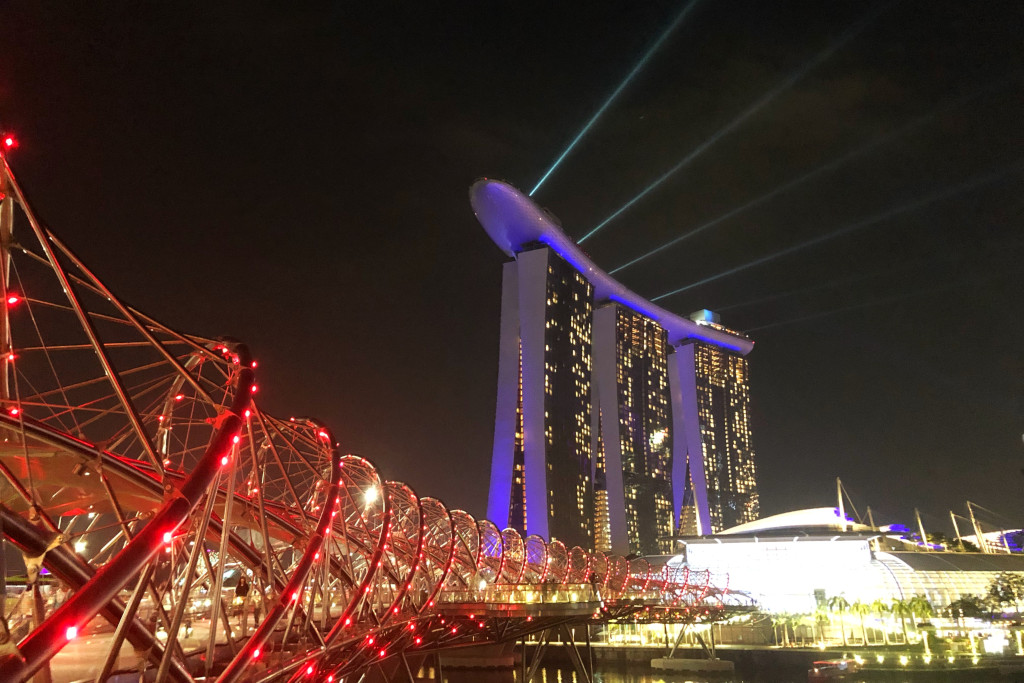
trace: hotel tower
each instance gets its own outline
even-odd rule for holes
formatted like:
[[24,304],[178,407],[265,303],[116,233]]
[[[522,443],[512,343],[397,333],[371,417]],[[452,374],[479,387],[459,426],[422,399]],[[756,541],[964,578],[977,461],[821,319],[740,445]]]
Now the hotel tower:
[[749,425],[749,392],[746,356],[754,345],[749,338],[725,328],[709,311],[683,318],[639,297],[598,268],[561,230],[554,218],[516,189],[500,181],[482,180],[472,186],[469,196],[476,216],[493,240],[511,260],[504,265],[495,432],[487,516],[527,534],[536,534],[572,545],[619,553],[654,554],[671,553],[678,533],[708,534],[758,517],[758,499]]

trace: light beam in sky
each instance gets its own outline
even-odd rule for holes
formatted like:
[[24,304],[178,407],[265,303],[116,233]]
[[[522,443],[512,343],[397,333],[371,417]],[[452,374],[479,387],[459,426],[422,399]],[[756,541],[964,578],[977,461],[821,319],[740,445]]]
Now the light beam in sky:
[[665,182],[767,105],[798,82],[809,72],[828,58],[863,30],[879,13],[883,6],[879,5],[813,58],[789,74],[786,78],[740,114],[693,150],[674,166],[652,182],[626,203],[598,224],[577,241],[581,244]]
[[[834,170],[856,158],[867,154],[886,143],[903,136],[933,120],[938,116],[958,106],[991,89],[992,84],[980,89],[976,89],[929,112],[916,118],[904,126],[877,137],[862,145],[777,187],[770,191],[705,223],[609,271],[610,274],[614,274],[668,249],[715,226],[797,187],[817,177]],[[994,85],[1004,85],[1008,82],[1004,79]]]
[[885,297],[879,298],[848,306],[819,312],[795,318],[779,321],[745,329],[745,333],[749,333],[812,320],[860,309],[888,304],[907,299],[958,289],[971,284],[978,284],[1006,276],[1008,272],[992,273],[978,278],[967,278],[956,282],[934,287],[902,292]]
[[1011,165],[986,174],[974,177],[954,186],[945,188],[886,210],[827,233],[754,260],[652,298],[651,301],[656,301],[678,294],[774,260],[838,237],[860,230],[939,201],[997,181],[1005,176],[1021,169],[1024,160],[1019,160]]
[[699,0],[690,0],[672,22],[651,45],[627,76],[620,83],[582,128],[565,149],[556,159],[529,193],[530,197],[534,195],[537,191],[591,128],[622,91],[638,74],[671,33],[678,27],[693,8],[698,4]]

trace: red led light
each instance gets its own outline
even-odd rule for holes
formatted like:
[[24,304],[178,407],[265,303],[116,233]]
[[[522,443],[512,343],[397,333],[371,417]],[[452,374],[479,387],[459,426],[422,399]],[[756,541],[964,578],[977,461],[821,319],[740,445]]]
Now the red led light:
[[233,438],[233,443],[236,444],[240,442],[240,437],[239,435],[235,435]]
[[252,657],[254,659],[258,659],[260,656],[261,652],[259,648],[257,648],[253,650]]
[[251,366],[254,370],[257,366],[257,363],[255,360],[251,362]]
[[373,637],[369,637],[367,643],[368,641],[368,645],[373,645],[374,641],[374,639]]
[[226,466],[228,464],[229,460],[228,456],[223,456],[221,459],[221,464],[222,466]]
[[78,634],[78,630],[77,626],[72,625],[67,627],[66,632],[66,639],[69,641],[74,640]]
[[18,145],[17,139],[12,135],[6,135],[3,139],[3,144],[5,148],[9,149],[16,148]]
[[416,637],[414,640],[415,644],[419,645],[422,641],[422,638],[420,637]]
[[293,592],[292,599],[294,601],[298,601],[299,597],[299,593],[297,592]]
[[380,658],[384,658],[386,655],[386,651],[385,649],[381,649],[379,653]]
[[251,387],[251,393],[257,393],[258,389],[257,385],[253,384]]
[[20,410],[19,409],[15,407],[16,408],[12,408],[8,411],[11,416],[15,416],[19,414]]
[[172,543],[173,537],[173,533],[170,531],[168,531],[163,534],[163,542],[168,545]]
[[8,296],[7,301],[8,305],[14,305],[20,302],[22,300],[16,295],[12,294]]
[[309,665],[306,671],[307,676],[308,675],[312,675],[314,671],[314,669],[313,665]]
[[174,398],[175,401],[180,401],[184,399],[184,395],[182,394],[177,394]]

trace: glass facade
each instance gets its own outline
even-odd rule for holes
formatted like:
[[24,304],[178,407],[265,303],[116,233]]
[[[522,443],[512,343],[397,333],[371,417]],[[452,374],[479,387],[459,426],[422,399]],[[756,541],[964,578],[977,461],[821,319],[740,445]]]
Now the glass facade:
[[626,527],[630,554],[669,554],[673,549],[673,514],[671,472],[671,404],[668,382],[666,333],[657,323],[622,306],[616,306],[616,394],[618,409],[618,434],[626,513]]
[[712,528],[715,532],[757,519],[759,515],[759,500],[756,482],[756,472],[750,425],[750,398],[748,362],[746,358],[703,342],[696,342],[694,346],[696,393],[707,493]]
[[544,286],[543,375],[543,433],[545,500],[531,500],[527,494],[526,453],[528,439],[535,438],[524,426],[524,391],[522,341],[520,345],[512,485],[509,510],[509,525],[526,536],[529,505],[546,506],[549,538],[590,549],[594,544],[594,501],[591,477],[592,460],[591,409],[591,319],[593,305],[593,288],[585,278],[556,254],[545,247],[539,247],[529,252],[543,251],[548,255]]

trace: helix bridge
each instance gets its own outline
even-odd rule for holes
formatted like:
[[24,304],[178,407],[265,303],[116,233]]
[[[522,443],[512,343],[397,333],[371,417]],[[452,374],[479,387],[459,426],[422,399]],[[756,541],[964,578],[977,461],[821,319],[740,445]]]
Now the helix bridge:
[[647,559],[602,554],[506,529],[418,493],[402,482],[383,480],[370,460],[342,453],[329,427],[311,418],[281,419],[260,409],[256,365],[244,343],[178,332],[120,301],[35,215],[4,158],[0,176],[0,433],[0,574],[5,598],[0,615],[0,681],[96,680],[223,681],[357,680],[369,670],[396,680],[412,679],[411,660],[453,648],[508,642],[570,626],[621,621],[693,624],[718,618],[730,607],[729,591],[706,572],[652,566]]

